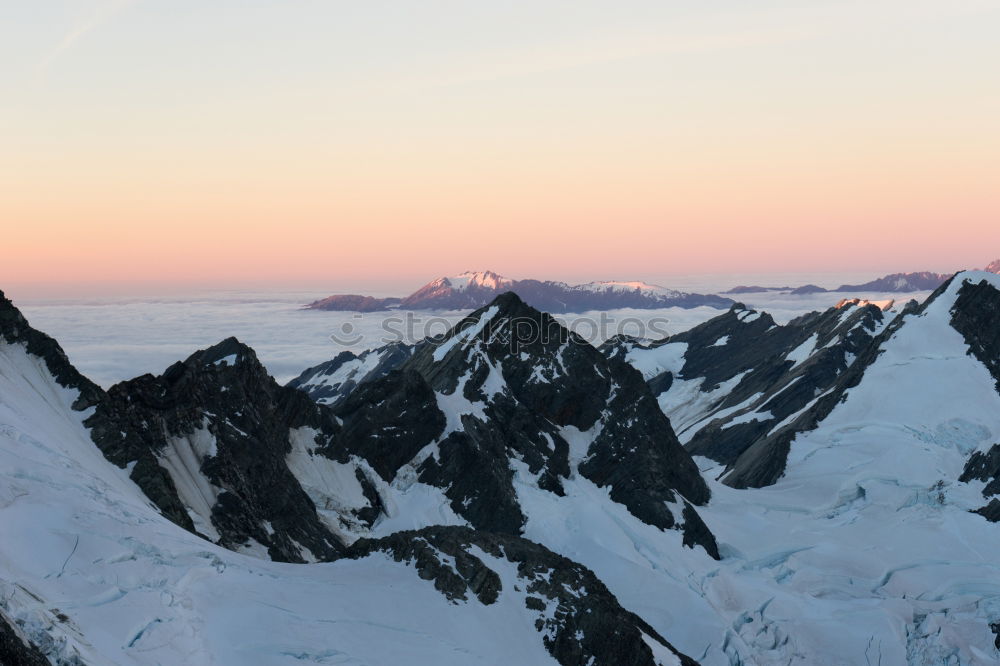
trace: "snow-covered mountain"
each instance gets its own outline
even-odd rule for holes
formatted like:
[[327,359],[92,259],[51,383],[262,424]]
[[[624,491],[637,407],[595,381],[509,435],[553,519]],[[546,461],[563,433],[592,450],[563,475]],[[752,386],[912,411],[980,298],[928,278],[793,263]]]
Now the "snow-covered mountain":
[[[174,365],[159,377],[144,376],[103,391],[77,373],[55,341],[31,328],[9,301],[0,297],[0,523],[4,537],[0,550],[0,651],[7,663],[31,663],[31,659],[70,664],[139,663],[456,663],[531,663],[690,664],[648,623],[621,607],[614,595],[586,568],[518,535],[516,520],[506,534],[462,527],[466,522],[502,521],[503,506],[490,518],[470,487],[459,504],[445,496],[448,490],[417,479],[417,464],[399,455],[398,447],[420,445],[425,434],[454,439],[460,432],[444,428],[462,413],[426,410],[436,393],[413,371],[390,383],[397,397],[373,403],[363,398],[336,414],[299,391],[275,385],[248,348],[232,338]],[[706,490],[689,457],[679,450],[697,492]],[[429,457],[471,475],[474,471],[440,452]],[[629,481],[607,481],[634,502]],[[333,563],[306,567],[280,563],[321,560]],[[449,479],[450,470],[438,468],[434,479]],[[476,505],[483,517],[460,516]],[[414,393],[410,382],[423,383],[426,394]]]
[[103,391],[77,373],[53,340],[30,328],[7,301],[0,311],[0,576],[0,635],[25,659],[79,656],[84,663],[308,663],[694,663],[715,665],[812,663],[993,664],[1000,658],[1000,585],[996,584],[1000,503],[1000,275],[974,271],[957,275],[921,304],[849,302],[778,325],[769,315],[737,305],[711,321],[662,342],[617,338],[597,350],[511,293],[499,296],[435,340],[336,359],[283,388],[272,381],[248,347],[229,339],[165,370]]
[[642,371],[685,446],[694,454],[706,456],[730,467],[724,482],[738,487],[770,485],[782,474],[789,443],[795,434],[829,410],[838,394],[838,384],[855,379],[869,358],[868,352],[876,336],[890,322],[879,306],[845,301],[823,313],[810,313],[779,326],[769,315],[735,305],[725,314],[666,340],[650,343],[624,338],[611,339],[603,347],[607,354],[626,360]]
[[491,271],[463,273],[453,277],[441,277],[425,285],[405,298],[373,299],[369,297],[353,295],[334,295],[307,305],[310,309],[374,311],[397,308],[419,310],[459,310],[483,307],[500,294],[509,291],[515,292],[527,303],[543,311],[559,313],[622,308],[652,309],[676,306],[689,307],[705,306],[725,308],[733,302],[729,299],[714,295],[687,293],[641,282],[615,281],[593,282],[577,285],[571,285],[561,282],[526,279],[516,280],[501,276]]

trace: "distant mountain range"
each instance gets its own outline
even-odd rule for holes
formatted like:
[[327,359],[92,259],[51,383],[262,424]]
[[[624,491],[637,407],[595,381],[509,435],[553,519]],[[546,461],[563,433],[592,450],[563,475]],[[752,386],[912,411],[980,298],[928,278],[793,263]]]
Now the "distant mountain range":
[[648,309],[707,306],[723,309],[730,307],[732,300],[723,296],[688,293],[638,281],[604,281],[573,285],[562,282],[528,279],[514,280],[490,271],[469,271],[453,277],[442,277],[430,282],[405,298],[376,298],[359,295],[334,295],[309,304],[307,308],[321,310],[370,312],[396,309],[423,310],[449,310],[478,308],[486,305],[501,293],[513,290],[527,303],[536,308],[557,313],[624,308]]
[[[906,293],[924,291],[932,291],[951,278],[952,274],[946,274],[923,271],[924,272],[895,273],[860,284],[845,284],[833,289],[827,289],[814,284],[810,284],[797,287],[769,287],[740,285],[722,293],[729,294],[741,294],[771,292],[787,292],[793,294],[803,294],[842,292],[863,292]],[[1000,274],[1000,258],[981,270],[993,273]]]
[[[355,294],[333,295],[307,304],[307,309],[335,311],[374,312],[398,309],[409,310],[456,310],[480,308],[488,304],[499,294],[512,290],[533,307],[553,313],[563,313],[626,308],[655,309],[670,307],[694,308],[701,305],[727,310],[735,301],[728,296],[772,292],[784,292],[796,295],[827,293],[909,293],[935,290],[952,275],[930,272],[895,273],[860,284],[846,284],[830,289],[814,284],[775,287],[739,285],[719,295],[685,292],[639,281],[600,281],[571,285],[563,282],[508,278],[491,271],[469,271],[456,276],[439,278],[428,283],[408,296],[380,298]],[[1000,259],[982,270],[1000,274]]]

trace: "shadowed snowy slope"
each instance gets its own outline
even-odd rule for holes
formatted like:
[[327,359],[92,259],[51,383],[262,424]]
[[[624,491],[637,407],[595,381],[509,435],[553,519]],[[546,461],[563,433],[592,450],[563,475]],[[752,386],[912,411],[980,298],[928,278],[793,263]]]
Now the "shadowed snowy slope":
[[[812,429],[794,435],[782,477],[760,489],[735,489],[711,480],[713,499],[699,511],[718,538],[723,562],[712,568],[692,559],[677,567],[677,556],[649,536],[629,530],[616,546],[595,554],[581,526],[598,524],[579,510],[581,530],[565,530],[554,520],[530,527],[525,533],[560,552],[571,553],[596,571],[624,603],[653,621],[675,610],[662,599],[690,588],[706,603],[704,615],[689,597],[675,627],[687,638],[678,645],[707,664],[755,663],[760,664],[995,664],[1000,657],[994,632],[1000,620],[1000,528],[974,512],[983,505],[988,480],[967,476],[969,483],[958,482],[972,454],[986,455],[1000,440],[1000,400],[995,378],[983,362],[996,359],[1000,312],[1000,277],[979,273],[962,273],[921,309],[904,314],[879,342],[856,385],[844,387],[832,410]],[[708,478],[718,477],[725,467],[707,459],[700,460]],[[712,635],[713,613],[725,628]],[[957,324],[975,320],[960,333]],[[673,565],[669,571],[661,567],[670,558]]]

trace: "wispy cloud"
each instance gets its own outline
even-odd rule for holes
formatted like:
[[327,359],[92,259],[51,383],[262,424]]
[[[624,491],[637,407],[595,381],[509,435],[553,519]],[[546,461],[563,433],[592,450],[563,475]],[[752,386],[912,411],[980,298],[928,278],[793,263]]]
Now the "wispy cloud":
[[710,53],[803,42],[858,30],[871,30],[873,26],[886,29],[907,20],[930,21],[950,16],[997,10],[1000,6],[999,0],[850,0],[838,3],[765,10],[755,8],[706,13],[688,21],[666,22],[660,25],[642,26],[630,32],[621,33],[605,32],[574,41],[553,42],[530,50],[519,49],[481,54],[464,62],[448,66],[421,76],[407,75],[389,81],[384,87],[394,91],[446,87],[508,79],[646,57]]
[[107,22],[124,9],[135,2],[135,0],[111,0],[100,5],[89,15],[84,19],[79,21],[71,27],[60,42],[53,48],[34,66],[33,70],[36,75],[42,74],[55,61],[71,49],[84,36]]

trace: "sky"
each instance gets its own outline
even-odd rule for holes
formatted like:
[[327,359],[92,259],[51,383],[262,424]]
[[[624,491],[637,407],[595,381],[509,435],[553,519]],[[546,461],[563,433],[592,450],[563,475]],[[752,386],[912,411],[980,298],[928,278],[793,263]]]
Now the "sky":
[[344,287],[408,285],[470,269],[492,269],[513,277],[577,280],[662,278],[693,273],[948,271],[985,265],[1000,253],[1000,0],[678,1],[341,2],[333,0],[35,0],[0,4],[0,290],[173,285],[305,284]]

